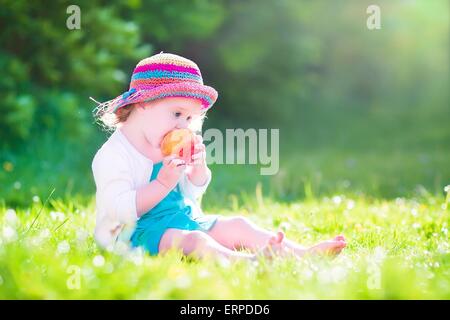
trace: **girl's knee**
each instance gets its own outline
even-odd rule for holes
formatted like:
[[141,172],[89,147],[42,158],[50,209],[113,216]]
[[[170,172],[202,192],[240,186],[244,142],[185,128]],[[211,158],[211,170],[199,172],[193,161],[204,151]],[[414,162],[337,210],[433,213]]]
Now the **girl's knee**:
[[230,218],[228,222],[230,223],[234,230],[245,229],[246,229],[252,226],[251,221],[248,219],[242,216],[234,216]]
[[181,241],[181,245],[185,251],[185,253],[189,253],[195,249],[204,246],[208,241],[208,236],[204,232],[196,230],[192,230],[194,231],[187,231],[183,232],[183,235]]
[[160,242],[159,249],[160,247],[160,252],[163,252],[173,248],[181,249],[186,255],[191,252],[195,249],[203,245],[208,241],[206,233],[196,230],[192,230],[168,229],[164,234]]

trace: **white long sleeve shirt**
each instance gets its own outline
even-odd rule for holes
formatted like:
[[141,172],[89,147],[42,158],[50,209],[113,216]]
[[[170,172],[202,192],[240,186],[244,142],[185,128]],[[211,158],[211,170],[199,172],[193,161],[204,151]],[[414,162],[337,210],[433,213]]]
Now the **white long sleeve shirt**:
[[[92,164],[92,170],[96,186],[96,217],[95,238],[99,245],[106,247],[113,246],[117,239],[128,241],[138,219],[136,204],[136,190],[142,186],[149,183],[153,168],[153,161],[142,154],[133,146],[118,128],[101,147],[94,156]],[[206,190],[211,180],[211,174],[209,174],[207,182],[202,186],[195,186],[184,173],[179,183],[181,191],[185,196],[187,204],[191,205],[193,218],[203,214],[198,199]]]

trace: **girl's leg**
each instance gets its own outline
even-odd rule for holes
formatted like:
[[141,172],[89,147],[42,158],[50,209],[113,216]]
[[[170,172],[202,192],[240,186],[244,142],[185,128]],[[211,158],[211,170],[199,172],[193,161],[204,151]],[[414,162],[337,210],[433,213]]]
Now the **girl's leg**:
[[181,249],[186,256],[191,254],[197,257],[202,258],[209,255],[210,256],[221,258],[226,258],[232,260],[239,260],[243,259],[248,260],[254,260],[256,255],[252,254],[244,253],[231,250],[223,246],[206,233],[199,231],[193,231],[170,228],[165,231],[160,241],[159,248],[159,252],[163,253],[170,249],[174,248]]
[[[244,217],[237,216],[235,217],[220,217],[208,234],[218,242],[230,249],[236,249],[243,248],[255,251],[262,247],[266,246],[269,240],[275,236],[274,232],[266,230],[256,225]],[[338,254],[345,246],[345,240],[341,235],[331,240],[323,242],[309,248],[306,248],[295,242],[288,239],[284,239],[280,247],[280,251],[287,254],[292,253],[298,256],[302,256],[307,253],[327,253]]]
[[254,251],[266,245],[268,240],[275,235],[275,233],[259,227],[246,218],[239,216],[233,217],[219,217],[218,220],[213,227],[208,233],[209,235],[224,246],[232,250],[244,248]]

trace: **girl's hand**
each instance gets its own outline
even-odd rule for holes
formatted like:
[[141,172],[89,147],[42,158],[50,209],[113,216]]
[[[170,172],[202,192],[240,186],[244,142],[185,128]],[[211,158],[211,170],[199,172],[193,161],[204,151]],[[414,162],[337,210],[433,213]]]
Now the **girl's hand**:
[[188,177],[190,181],[194,184],[198,186],[204,185],[208,179],[208,175],[210,175],[210,170],[207,166],[206,161],[206,148],[200,135],[194,135],[194,153],[192,156],[192,161],[189,165]]
[[157,181],[170,190],[172,190],[176,186],[180,179],[183,173],[186,168],[186,164],[184,160],[176,158],[172,155],[164,158],[162,167],[161,168],[156,179]]
[[192,156],[192,161],[191,165],[196,168],[199,168],[206,167],[206,147],[203,142],[202,136],[198,135],[194,135],[194,152]]

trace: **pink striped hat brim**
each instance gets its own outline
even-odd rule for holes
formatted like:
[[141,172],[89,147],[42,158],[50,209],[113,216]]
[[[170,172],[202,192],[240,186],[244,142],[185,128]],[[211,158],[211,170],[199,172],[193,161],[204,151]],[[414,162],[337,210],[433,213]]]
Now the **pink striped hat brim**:
[[153,88],[143,89],[145,88],[138,89],[131,95],[125,98],[121,95],[111,101],[115,102],[110,104],[112,113],[123,107],[134,103],[143,102],[148,102],[169,97],[185,97],[200,100],[202,104],[202,110],[206,110],[212,107],[212,105],[216,102],[218,95],[217,91],[213,88],[209,86],[193,82],[180,82],[176,83],[161,85]]

